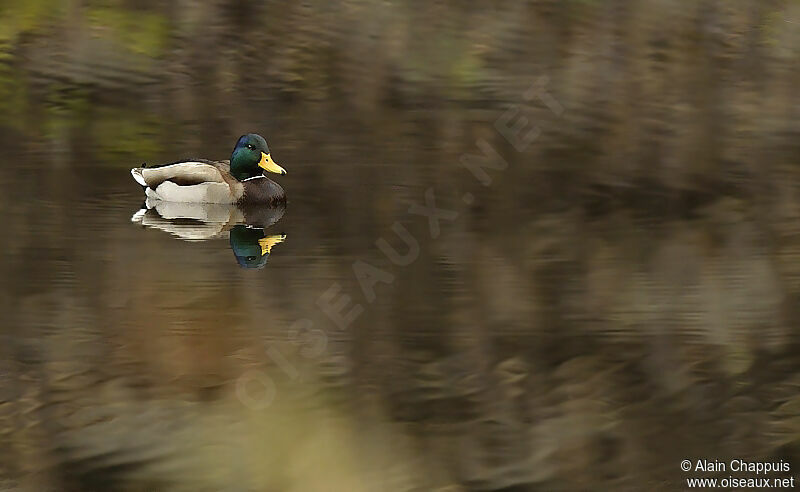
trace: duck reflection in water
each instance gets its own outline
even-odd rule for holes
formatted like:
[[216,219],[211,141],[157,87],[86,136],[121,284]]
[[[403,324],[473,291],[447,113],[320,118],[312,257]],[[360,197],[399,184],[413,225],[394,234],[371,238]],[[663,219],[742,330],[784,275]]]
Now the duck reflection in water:
[[244,268],[261,268],[265,266],[273,246],[284,241],[286,237],[286,234],[266,235],[264,229],[240,224],[236,224],[230,231],[230,244],[236,258],[240,266]]
[[144,227],[163,230],[182,240],[191,241],[199,241],[229,237],[231,248],[239,265],[244,268],[255,269],[264,267],[274,246],[285,240],[286,234],[267,234],[265,230],[278,222],[285,212],[285,207],[251,206],[239,207],[235,205],[221,204],[182,203],[148,199],[140,210],[132,216],[131,221]]

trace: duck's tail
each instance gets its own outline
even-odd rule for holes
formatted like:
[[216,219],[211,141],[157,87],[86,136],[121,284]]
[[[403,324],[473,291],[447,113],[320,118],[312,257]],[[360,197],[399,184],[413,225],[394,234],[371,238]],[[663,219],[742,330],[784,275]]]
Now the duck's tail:
[[145,180],[143,175],[142,174],[142,169],[144,168],[132,168],[131,170],[131,174],[135,181],[144,187],[147,187],[148,185]]

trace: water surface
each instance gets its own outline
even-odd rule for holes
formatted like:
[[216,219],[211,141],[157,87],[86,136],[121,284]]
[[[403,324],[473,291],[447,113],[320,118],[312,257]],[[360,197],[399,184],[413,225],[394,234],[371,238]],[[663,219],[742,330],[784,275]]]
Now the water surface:
[[[796,33],[763,5],[685,9],[645,0],[629,17],[590,1],[563,11],[542,6],[455,9],[451,16],[389,4],[354,7],[348,2],[275,11],[276,1],[243,17],[230,1],[177,10],[155,1],[141,7],[81,5],[39,12],[10,5],[1,26],[0,204],[3,214],[0,370],[0,488],[14,490],[365,490],[675,490],[685,487],[681,459],[773,461],[800,467],[798,436],[800,253],[797,159]],[[275,178],[288,191],[287,209],[247,215],[229,207],[163,205],[140,213],[145,197],[128,172],[134,166],[191,157],[227,159],[237,137],[245,132],[261,132],[288,175]],[[542,133],[523,149],[502,134],[497,123],[517,104]],[[488,143],[508,166],[490,170],[482,183],[468,168]],[[262,26],[245,18],[291,33],[232,49]],[[555,111],[552,100],[525,95],[541,83],[564,111]],[[647,11],[677,27],[665,33]]]

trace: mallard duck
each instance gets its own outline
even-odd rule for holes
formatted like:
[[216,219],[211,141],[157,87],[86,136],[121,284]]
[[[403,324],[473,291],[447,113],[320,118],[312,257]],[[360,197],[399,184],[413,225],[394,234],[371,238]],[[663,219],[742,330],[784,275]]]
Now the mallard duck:
[[263,175],[264,171],[285,175],[286,171],[272,160],[268,146],[264,138],[257,134],[252,133],[239,137],[229,161],[216,161],[201,159],[190,159],[152,167],[142,167],[130,169],[133,178],[144,187],[148,198],[174,202],[245,204],[268,204],[273,205],[285,203],[286,197],[282,187]]

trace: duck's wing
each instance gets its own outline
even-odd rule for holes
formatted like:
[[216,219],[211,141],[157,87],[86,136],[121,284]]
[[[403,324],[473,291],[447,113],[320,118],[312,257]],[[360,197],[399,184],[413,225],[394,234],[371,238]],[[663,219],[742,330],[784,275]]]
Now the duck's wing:
[[198,159],[194,159],[162,165],[155,167],[142,167],[130,169],[134,179],[141,185],[155,190],[160,185],[166,181],[170,181],[179,186],[188,186],[206,183],[226,183],[225,174],[229,174],[229,161],[213,161]]
[[137,182],[145,187],[145,194],[150,198],[174,202],[209,203],[235,203],[242,197],[244,186],[230,175],[228,161],[218,161],[188,160],[150,168],[144,167],[131,169],[131,174]]

